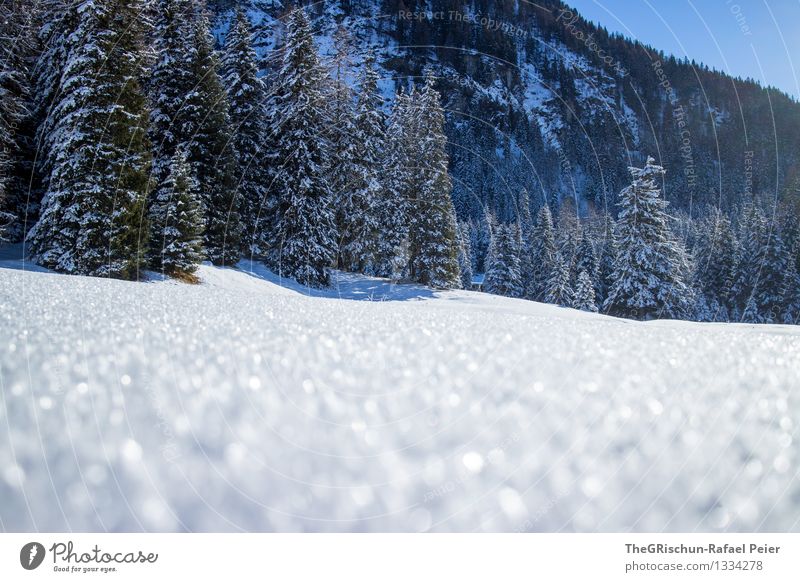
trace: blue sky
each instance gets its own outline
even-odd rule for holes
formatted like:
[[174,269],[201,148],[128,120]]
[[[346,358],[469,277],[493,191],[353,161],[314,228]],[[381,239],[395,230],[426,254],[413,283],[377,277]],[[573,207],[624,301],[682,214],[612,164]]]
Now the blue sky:
[[724,72],[737,76],[754,78],[762,84],[774,86],[800,99],[800,0],[566,0],[567,4],[573,7],[587,19],[603,25],[610,31],[619,32],[679,57],[687,56]]

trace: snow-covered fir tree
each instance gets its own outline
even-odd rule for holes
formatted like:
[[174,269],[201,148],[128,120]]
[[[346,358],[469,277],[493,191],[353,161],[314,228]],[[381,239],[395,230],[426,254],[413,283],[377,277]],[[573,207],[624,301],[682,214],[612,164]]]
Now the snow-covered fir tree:
[[491,239],[491,229],[492,225],[489,222],[490,214],[486,208],[484,208],[477,220],[471,221],[471,245],[473,256],[473,271],[480,273],[485,273],[486,267],[486,260]]
[[378,89],[378,75],[375,69],[375,56],[370,52],[366,56],[358,84],[358,100],[356,106],[354,130],[350,137],[353,141],[353,164],[341,164],[352,171],[352,179],[347,195],[338,197],[340,201],[337,206],[340,216],[338,222],[340,230],[340,262],[348,271],[363,272],[374,264],[380,232],[379,205],[383,197],[384,184],[381,178],[381,166],[386,137],[382,109],[382,99]]
[[790,324],[800,324],[800,275],[797,258],[800,254],[800,245],[794,251],[789,254],[787,267],[785,273],[783,289],[783,323]]
[[204,216],[204,250],[210,261],[217,265],[234,265],[240,258],[242,227],[238,204],[236,198],[237,156],[231,131],[232,127],[227,96],[220,80],[220,63],[209,28],[209,23],[204,11],[196,8],[193,18],[191,38],[193,44],[190,63],[190,71],[196,84],[187,96],[184,108],[193,130],[188,141],[183,143],[187,147],[188,159],[197,180]]
[[575,253],[572,270],[572,281],[573,287],[577,290],[577,280],[581,272],[585,272],[591,283],[596,295],[598,287],[599,271],[599,265],[594,246],[591,233],[585,228],[579,227],[577,236],[578,240]]
[[152,232],[156,233],[151,243],[149,261],[154,269],[161,270],[162,247],[160,243],[167,219],[163,202],[171,196],[171,189],[167,184],[178,149],[184,148],[188,156],[188,147],[197,128],[196,112],[184,106],[197,84],[191,64],[196,55],[196,48],[192,41],[194,16],[192,0],[159,0],[155,21],[154,40],[154,61],[146,86],[148,90],[150,106],[149,133],[154,152],[152,175],[154,184],[148,203],[148,213]]
[[325,286],[329,284],[328,269],[335,260],[337,238],[331,187],[326,179],[327,155],[325,92],[326,74],[320,62],[314,43],[308,18],[302,9],[295,9],[288,18],[285,45],[281,50],[281,62],[273,87],[271,120],[274,125],[272,138],[275,172],[271,185],[271,193],[278,201],[277,238],[270,260],[281,275],[294,278],[300,283],[312,286]]
[[581,270],[577,278],[574,291],[573,308],[589,312],[597,312],[598,308],[596,302],[594,287],[592,280],[589,274],[586,270]]
[[38,4],[33,6],[22,0],[7,0],[0,8],[0,240],[20,241],[36,215],[29,214],[30,194],[29,190],[32,137],[33,129],[31,125],[32,111],[31,70],[34,63],[35,21],[40,11]]
[[148,91],[150,107],[149,132],[154,151],[153,172],[156,183],[164,180],[169,172],[173,158],[179,146],[187,144],[194,129],[193,123],[183,108],[184,103],[196,84],[190,65],[196,50],[192,42],[193,7],[192,0],[158,0],[154,29],[154,61],[145,84]]
[[544,300],[551,280],[555,271],[557,250],[552,214],[548,206],[542,206],[538,211],[532,239],[531,260],[533,269],[528,286],[525,292],[525,298],[540,301]]
[[269,180],[265,140],[266,136],[265,90],[258,74],[257,57],[252,45],[251,25],[244,10],[240,6],[236,11],[232,26],[226,37],[222,59],[222,79],[228,98],[234,150],[238,161],[235,177],[236,191],[242,226],[242,246],[245,252],[252,255],[263,256],[269,245],[268,228],[267,187]]
[[[14,89],[18,84],[10,71],[0,70],[0,241],[7,240],[11,230],[16,230],[21,222],[9,206],[9,188],[13,166],[12,155],[18,150],[13,127],[21,121],[23,108],[21,95]],[[0,38],[7,36],[3,33]],[[15,238],[12,233],[10,238]]]
[[374,270],[377,275],[397,279],[407,276],[408,252],[408,228],[411,196],[410,192],[411,184],[408,173],[414,152],[414,135],[411,96],[401,90],[396,96],[393,108],[388,123],[382,167],[384,168],[384,187],[378,201],[377,212],[380,236],[377,242]]
[[744,309],[741,316],[741,322],[746,323],[763,323],[762,319],[758,312],[758,310],[754,296],[750,296],[747,301]]
[[[156,60],[148,84],[151,97],[150,136],[154,145],[155,155],[153,175],[155,184],[151,200],[157,199],[168,178],[172,162],[178,148],[185,147],[193,174],[197,180],[204,221],[204,253],[215,264],[235,264],[240,255],[241,235],[241,220],[236,197],[237,159],[233,141],[227,96],[220,80],[220,61],[214,49],[208,21],[200,4],[192,0],[161,0],[158,7],[155,50]],[[150,258],[154,268],[159,268],[160,249],[155,249]],[[151,220],[163,223],[164,217],[153,216],[151,204]]]
[[533,256],[534,239],[535,233],[533,220],[530,208],[530,202],[527,190],[523,189],[520,193],[517,200],[517,220],[520,239],[520,267],[522,280],[521,282],[523,291],[529,287],[532,281],[534,271]]
[[616,225],[610,215],[606,214],[604,217],[602,231],[598,237],[598,244],[599,248],[598,259],[598,274],[596,290],[596,297],[598,308],[603,305],[607,297],[613,281],[614,267],[617,252],[616,245],[615,231]]
[[[9,179],[8,175],[10,163],[9,159],[4,150],[0,150],[0,242],[8,240],[6,232],[15,220],[15,216],[2,208],[5,208],[7,196],[7,186]],[[0,131],[2,131],[3,127],[0,127]]]
[[144,203],[149,184],[150,150],[146,135],[145,101],[139,82],[143,75],[142,66],[143,19],[139,18],[141,2],[117,0],[83,0],[70,6],[78,15],[69,21],[77,23],[67,41],[65,62],[57,94],[48,115],[51,120],[46,136],[49,174],[40,220],[28,235],[32,255],[44,266],[64,272],[135,279],[142,265],[147,231],[144,222]]
[[574,270],[577,250],[582,234],[582,229],[577,210],[577,202],[568,196],[562,203],[558,211],[558,215],[556,233],[556,247],[562,258],[569,267],[571,279],[574,280],[577,276]]
[[767,220],[761,208],[756,203],[748,203],[742,210],[739,216],[737,232],[737,249],[736,266],[734,280],[731,289],[731,301],[735,309],[734,318],[738,314],[743,314],[749,307],[749,318],[754,319],[753,309],[756,309],[755,304],[749,305],[760,276],[761,257],[767,242]]
[[472,288],[473,271],[472,266],[472,256],[470,236],[470,224],[462,222],[458,224],[460,237],[459,242],[459,247],[458,258],[461,275],[461,287],[468,290]]
[[718,209],[714,209],[703,221],[694,247],[695,283],[701,295],[703,312],[697,314],[700,319],[712,321],[729,321],[731,307],[731,290],[736,272],[736,261],[738,254],[738,244],[729,219]]
[[498,224],[493,229],[493,234],[487,257],[487,270],[484,281],[483,290],[489,293],[511,297],[521,297],[523,293],[519,253],[519,232],[516,224]]
[[152,205],[154,216],[164,217],[164,221],[151,223],[151,245],[160,255],[159,263],[164,273],[170,276],[189,280],[203,258],[202,243],[203,218],[200,205],[197,182],[188,163],[186,151],[180,146],[173,157],[169,174]]
[[767,240],[758,257],[760,267],[759,268],[757,280],[752,293],[758,321],[764,323],[782,323],[785,288],[785,274],[788,268],[788,254],[784,244],[780,229],[777,224],[773,224],[767,234]]
[[605,303],[605,310],[614,315],[639,319],[649,319],[662,317],[683,318],[689,314],[691,292],[683,278],[686,264],[685,251],[670,231],[666,209],[667,204],[660,196],[660,188],[657,183],[664,176],[664,169],[653,162],[649,157],[644,168],[630,168],[633,183],[620,193],[617,229],[617,252],[612,285]]
[[330,65],[330,78],[328,83],[326,101],[329,121],[327,127],[328,152],[327,159],[328,167],[326,171],[333,197],[338,238],[337,249],[337,265],[344,270],[357,270],[354,266],[355,261],[350,246],[359,247],[361,242],[360,215],[363,211],[362,201],[356,194],[358,175],[355,94],[352,84],[353,49],[351,36],[347,28],[341,23],[336,30],[333,40],[334,50]]
[[456,288],[460,286],[460,276],[457,256],[458,250],[457,222],[451,197],[452,183],[448,171],[447,139],[444,133],[444,115],[438,92],[434,89],[435,78],[429,73],[426,77],[425,83],[412,110],[416,113],[416,149],[412,165],[408,168],[412,175],[411,208],[409,219],[409,273],[412,280],[437,288]]
[[566,307],[573,306],[573,291],[570,279],[570,266],[560,253],[556,252],[554,259],[553,268],[546,286],[544,298],[544,302]]
[[[61,79],[71,46],[70,37],[77,28],[80,15],[74,3],[65,4],[64,0],[43,0],[34,4],[38,8],[36,22],[38,29],[32,40],[35,56],[30,70],[31,92],[29,125],[30,131],[29,166],[24,174],[24,183],[18,193],[24,196],[24,200],[18,200],[18,207],[23,210],[15,215],[25,214],[25,229],[30,229],[38,219],[42,200],[52,171],[51,162],[56,158],[51,153],[51,146],[58,146],[48,138],[54,133],[55,125],[60,121],[55,115],[55,100],[61,85]],[[20,237],[25,233],[19,232]]]

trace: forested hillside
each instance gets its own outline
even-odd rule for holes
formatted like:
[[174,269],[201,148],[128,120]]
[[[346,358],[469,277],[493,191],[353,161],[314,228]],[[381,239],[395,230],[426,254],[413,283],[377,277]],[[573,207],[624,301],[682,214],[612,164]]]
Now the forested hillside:
[[671,317],[721,321],[796,322],[800,316],[797,149],[800,138],[800,106],[784,94],[674,58],[592,26],[562,3],[337,1],[308,4],[257,0],[44,0],[32,6],[17,0],[4,5],[0,182],[3,238],[25,242],[27,255],[41,265],[62,272],[133,279],[149,268],[190,282],[200,261],[234,265],[242,255],[261,260],[279,274],[316,287],[330,284],[329,268],[418,282],[438,288],[471,287],[474,273],[485,273],[484,291],[635,318]]
[[[337,24],[345,22],[357,42],[357,50],[377,49],[378,61],[386,86],[407,86],[427,70],[434,70],[447,113],[455,203],[460,218],[477,217],[487,203],[502,221],[514,218],[514,195],[524,186],[535,205],[576,196],[581,204],[613,205],[628,180],[627,167],[644,161],[649,154],[669,170],[665,178],[665,195],[673,207],[698,215],[708,205],[730,209],[757,194],[795,198],[799,183],[800,105],[782,92],[763,88],[750,80],[734,79],[695,62],[667,57],[654,48],[612,34],[587,22],[562,2],[473,1],[355,0],[350,1],[307,3],[323,52],[331,48]],[[269,70],[269,51],[280,37],[280,20],[295,3],[254,0],[211,2],[217,15],[215,27],[222,38],[235,6],[246,6],[257,25],[256,42]]]

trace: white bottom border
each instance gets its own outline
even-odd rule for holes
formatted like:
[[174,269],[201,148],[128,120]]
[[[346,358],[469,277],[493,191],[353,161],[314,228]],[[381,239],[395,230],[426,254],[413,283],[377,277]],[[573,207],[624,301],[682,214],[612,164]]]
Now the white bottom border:
[[[633,580],[800,580],[800,534],[53,534],[0,534],[0,580],[159,580],[220,579],[237,582],[251,580],[307,581],[311,580],[384,581],[434,581]],[[40,546],[46,550],[36,569],[25,569],[40,557]],[[42,544],[31,551],[31,543]]]

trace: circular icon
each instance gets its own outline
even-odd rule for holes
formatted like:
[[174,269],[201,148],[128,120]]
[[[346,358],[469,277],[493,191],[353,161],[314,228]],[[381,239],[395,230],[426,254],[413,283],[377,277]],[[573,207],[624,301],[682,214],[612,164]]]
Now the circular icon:
[[45,549],[43,545],[37,542],[29,542],[23,546],[20,552],[20,562],[23,568],[27,570],[33,570],[40,566],[44,559],[45,555]]

